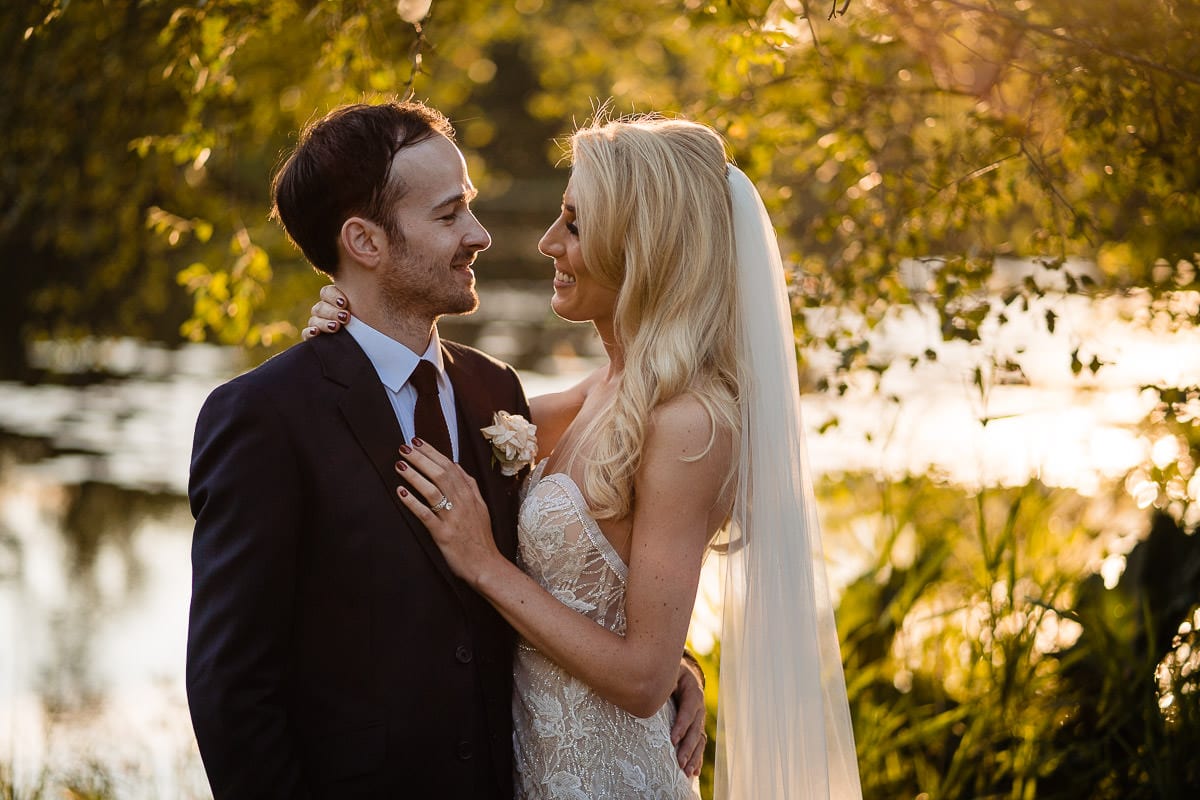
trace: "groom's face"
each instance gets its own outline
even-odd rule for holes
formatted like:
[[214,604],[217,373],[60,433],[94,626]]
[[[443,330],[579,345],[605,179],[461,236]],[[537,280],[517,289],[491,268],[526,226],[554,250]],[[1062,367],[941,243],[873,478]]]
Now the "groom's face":
[[380,273],[380,292],[388,306],[397,314],[434,318],[444,314],[469,313],[478,306],[473,263],[477,254],[491,245],[490,236],[470,210],[470,203],[476,194],[467,172],[465,161],[457,147],[442,135],[437,136],[401,150],[393,160],[392,175],[404,182],[406,190],[393,211],[400,240],[390,240],[387,267]]

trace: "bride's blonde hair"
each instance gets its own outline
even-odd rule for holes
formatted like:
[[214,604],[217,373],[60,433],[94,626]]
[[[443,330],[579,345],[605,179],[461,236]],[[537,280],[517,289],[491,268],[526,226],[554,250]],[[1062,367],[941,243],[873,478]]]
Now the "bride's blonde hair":
[[[580,225],[580,250],[589,271],[618,291],[614,333],[624,354],[624,369],[613,402],[595,417],[584,433],[583,489],[598,519],[627,517],[634,502],[633,481],[641,462],[649,417],[657,406],[685,393],[697,398],[711,420],[710,438],[699,458],[707,453],[718,436],[738,436],[740,426],[737,373],[737,288],[731,202],[726,173],[727,162],[723,140],[709,127],[687,121],[657,117],[637,117],[610,121],[598,120],[574,133],[569,142],[573,164],[572,188]],[[727,479],[731,479],[738,465],[731,463]]]

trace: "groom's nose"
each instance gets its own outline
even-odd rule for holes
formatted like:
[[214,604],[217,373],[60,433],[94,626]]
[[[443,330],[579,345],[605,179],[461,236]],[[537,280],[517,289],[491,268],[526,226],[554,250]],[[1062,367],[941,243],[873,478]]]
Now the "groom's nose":
[[492,241],[491,237],[489,233],[472,213],[470,216],[472,224],[470,229],[464,237],[463,244],[473,251],[478,252],[488,249],[491,245]]

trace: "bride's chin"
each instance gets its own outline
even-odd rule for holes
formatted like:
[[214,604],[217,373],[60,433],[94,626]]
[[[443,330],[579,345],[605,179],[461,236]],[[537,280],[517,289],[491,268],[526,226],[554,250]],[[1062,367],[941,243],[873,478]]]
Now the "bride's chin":
[[583,322],[588,320],[580,319],[578,314],[573,314],[570,309],[569,303],[561,301],[557,293],[551,300],[550,305],[554,314],[564,321],[573,322]]
[[586,320],[578,319],[555,311],[555,315],[561,320],[571,323],[580,323],[588,321]]

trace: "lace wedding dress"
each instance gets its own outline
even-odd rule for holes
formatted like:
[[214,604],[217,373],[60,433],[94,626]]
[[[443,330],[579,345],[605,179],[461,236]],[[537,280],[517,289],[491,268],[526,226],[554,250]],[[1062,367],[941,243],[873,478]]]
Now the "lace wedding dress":
[[[670,736],[675,710],[670,700],[652,718],[640,719],[605,700],[522,640],[518,643],[514,666],[514,782],[518,798],[529,800],[594,800],[624,798],[675,800],[699,798],[697,791],[678,765]],[[578,486],[565,474],[542,475],[547,461],[541,461],[529,479],[519,518],[519,553],[522,569],[563,603],[619,635],[625,632],[625,591],[627,568],[592,518]]]

